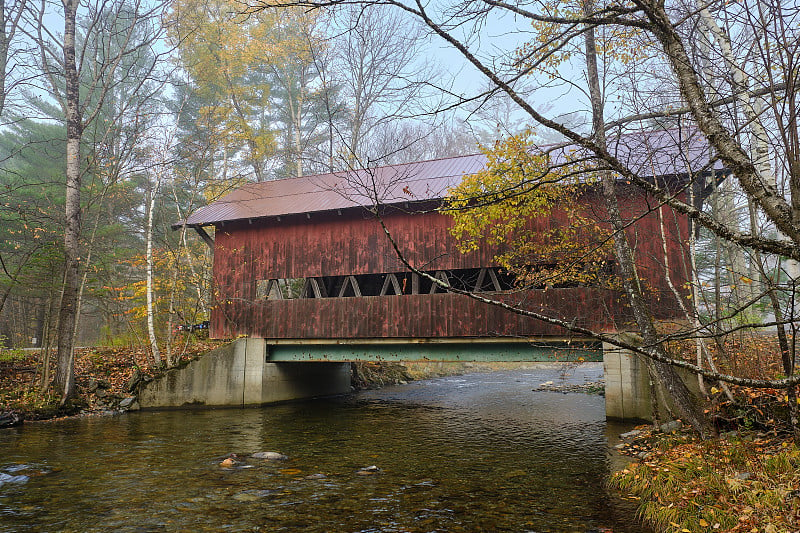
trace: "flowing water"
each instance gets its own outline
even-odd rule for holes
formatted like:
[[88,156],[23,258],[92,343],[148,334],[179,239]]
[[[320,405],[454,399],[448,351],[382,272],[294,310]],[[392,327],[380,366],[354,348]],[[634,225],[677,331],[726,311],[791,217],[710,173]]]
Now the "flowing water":
[[[644,531],[632,518],[632,509],[607,494],[602,483],[616,460],[609,450],[617,434],[629,428],[605,423],[603,397],[583,394],[531,391],[544,381],[560,379],[558,370],[536,369],[441,378],[335,398],[260,408],[131,413],[114,417],[93,417],[0,430],[0,531],[123,531],[454,532],[499,531],[530,532]],[[581,382],[598,376],[597,366],[579,368],[569,380]],[[257,451],[279,451],[289,457],[279,462],[247,457]],[[235,465],[227,469],[219,465],[231,452],[239,456]],[[375,465],[378,472],[360,470]]]

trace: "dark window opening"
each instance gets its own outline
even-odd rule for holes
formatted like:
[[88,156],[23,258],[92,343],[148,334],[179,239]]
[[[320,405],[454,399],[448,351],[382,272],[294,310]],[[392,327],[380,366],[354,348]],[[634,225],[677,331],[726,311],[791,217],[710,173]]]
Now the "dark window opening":
[[[366,274],[301,278],[275,278],[256,281],[256,297],[260,299],[274,300],[304,298],[333,298],[422,294],[434,294],[448,292],[448,289],[426,277],[408,272],[396,272],[392,273]],[[515,289],[515,277],[497,267],[479,268],[428,271],[425,273],[447,286],[457,290],[479,292],[501,292]]]

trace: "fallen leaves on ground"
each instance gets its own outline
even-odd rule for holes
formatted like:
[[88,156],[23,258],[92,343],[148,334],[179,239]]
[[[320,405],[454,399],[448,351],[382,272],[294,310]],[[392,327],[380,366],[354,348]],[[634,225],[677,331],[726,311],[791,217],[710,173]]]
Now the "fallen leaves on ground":
[[611,485],[636,501],[643,519],[662,531],[791,532],[800,530],[800,450],[793,441],[775,434],[752,432],[726,434],[719,438],[703,441],[687,434],[665,435],[645,431],[623,448],[623,452],[642,459],[613,475]]
[[[131,394],[127,387],[136,372],[143,376],[153,377],[164,370],[153,365],[149,353],[144,348],[128,347],[99,347],[75,349],[76,396],[74,404],[84,410],[97,411],[108,409],[121,399]],[[50,391],[41,392],[41,386],[43,363],[40,351],[12,350],[3,352],[0,358],[0,411],[15,411],[24,414],[27,419],[55,418],[71,411],[58,408],[56,398]],[[187,345],[176,364],[180,366],[221,345],[222,341],[197,339]],[[49,376],[55,376],[55,355],[51,355]],[[104,397],[99,397],[93,389],[97,383],[101,383]]]

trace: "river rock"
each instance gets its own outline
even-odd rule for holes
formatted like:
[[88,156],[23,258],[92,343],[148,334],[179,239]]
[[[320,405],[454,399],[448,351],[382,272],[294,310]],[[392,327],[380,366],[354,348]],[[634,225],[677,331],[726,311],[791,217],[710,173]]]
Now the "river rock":
[[627,439],[635,437],[641,435],[642,431],[638,430],[632,430],[627,432],[620,434],[620,438],[623,439]]
[[682,426],[682,422],[678,420],[675,420],[662,424],[659,428],[661,432],[666,433],[672,433],[679,430]]
[[21,414],[13,412],[0,412],[0,428],[4,428],[17,426],[23,423],[24,418]]
[[119,403],[119,407],[125,409],[130,408],[136,401],[136,397],[126,397]]
[[233,458],[229,457],[220,462],[219,465],[220,466],[224,468],[230,468],[236,465],[236,462]]
[[251,457],[256,459],[273,460],[278,461],[287,460],[288,456],[285,455],[278,452],[266,451],[252,453]]
[[7,483],[26,483],[30,479],[29,476],[23,475],[11,475],[0,472],[0,486],[1,486]]
[[355,474],[363,476],[373,475],[382,471],[377,465],[373,465],[359,469]]
[[238,501],[243,502],[252,502],[269,496],[275,491],[267,489],[253,489],[251,490],[246,490],[238,493],[232,496],[232,498]]

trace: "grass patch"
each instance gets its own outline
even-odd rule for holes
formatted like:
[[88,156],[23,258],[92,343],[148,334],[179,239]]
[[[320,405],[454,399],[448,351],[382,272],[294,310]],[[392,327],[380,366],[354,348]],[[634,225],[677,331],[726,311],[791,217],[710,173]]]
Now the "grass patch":
[[702,442],[686,435],[658,437],[650,443],[652,452],[645,460],[631,465],[612,476],[609,484],[637,502],[640,518],[658,530],[668,532],[695,532],[710,531],[775,533],[797,531],[800,524],[800,450],[793,442],[760,434],[732,436]]
[[5,363],[11,363],[24,361],[28,358],[28,354],[24,350],[18,349],[0,349],[0,362]]

